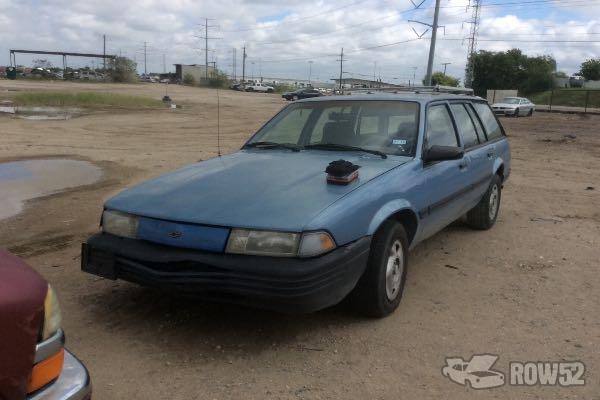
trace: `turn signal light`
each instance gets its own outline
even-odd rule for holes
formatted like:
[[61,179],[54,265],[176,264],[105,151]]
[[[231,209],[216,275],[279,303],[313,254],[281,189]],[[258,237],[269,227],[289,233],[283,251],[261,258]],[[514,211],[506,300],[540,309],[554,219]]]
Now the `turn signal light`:
[[34,365],[27,389],[27,393],[31,393],[43,387],[58,377],[63,369],[64,357],[64,347],[59,352],[44,360]]

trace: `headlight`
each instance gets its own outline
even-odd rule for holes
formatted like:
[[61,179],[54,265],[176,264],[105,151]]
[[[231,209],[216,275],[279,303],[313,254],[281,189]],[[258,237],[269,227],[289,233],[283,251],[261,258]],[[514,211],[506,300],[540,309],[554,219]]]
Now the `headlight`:
[[128,214],[111,210],[104,210],[102,218],[102,227],[104,232],[118,236],[133,238],[137,238],[138,221],[138,217]]
[[291,233],[268,231],[258,231],[242,229],[232,229],[226,248],[226,252],[231,253],[291,257],[296,256],[297,253],[300,234],[296,233]]
[[331,250],[336,247],[335,243],[329,234],[325,232],[311,232],[303,234],[295,233],[267,231],[262,231],[242,229],[232,229],[226,248],[226,253],[258,255],[288,257],[310,257],[319,255]]
[[42,340],[46,340],[53,335],[60,329],[62,320],[60,306],[56,295],[52,287],[48,284],[48,288],[44,303],[44,319],[42,336]]

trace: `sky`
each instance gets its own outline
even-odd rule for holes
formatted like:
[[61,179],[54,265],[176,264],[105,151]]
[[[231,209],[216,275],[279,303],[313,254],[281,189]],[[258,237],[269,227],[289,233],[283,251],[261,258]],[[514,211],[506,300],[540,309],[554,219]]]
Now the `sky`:
[[[380,78],[386,82],[399,83],[422,79],[425,74],[431,34],[427,26],[414,21],[432,23],[435,0],[426,0],[417,8],[421,0],[312,0],[292,1],[270,0],[105,0],[101,1],[83,0],[0,0],[0,65],[9,65],[9,49],[19,49],[102,53],[105,34],[107,53],[126,56],[138,62],[138,71],[144,72],[144,43],[146,43],[146,68],[148,72],[174,71],[174,63],[205,64],[205,24],[208,17],[208,58],[227,74],[233,74],[234,48],[237,54],[237,76],[242,74],[242,46],[247,47],[246,76],[303,79],[326,82],[338,76],[340,52],[344,49],[343,77]],[[600,0],[482,0],[477,49],[495,51],[519,48],[528,55],[552,55],[557,61],[558,69],[571,74],[578,71],[581,63],[587,59],[600,57]],[[438,37],[433,71],[443,70],[442,63],[447,63],[447,73],[463,79],[474,0],[441,0]],[[17,63],[30,66],[34,58],[45,58],[58,67],[62,65],[62,57],[17,55]],[[68,59],[69,66],[95,66],[101,63],[100,59]]]

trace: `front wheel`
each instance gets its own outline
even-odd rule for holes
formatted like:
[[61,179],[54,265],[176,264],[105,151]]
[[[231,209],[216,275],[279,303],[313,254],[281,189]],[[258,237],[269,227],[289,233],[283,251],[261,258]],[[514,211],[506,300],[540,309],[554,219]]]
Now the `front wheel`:
[[407,274],[408,250],[408,241],[405,229],[401,224],[390,219],[384,223],[373,237],[367,268],[358,283],[352,294],[352,300],[356,309],[366,315],[373,317],[383,317],[392,313],[398,306],[402,296]]
[[519,117],[520,112],[519,108],[517,108],[514,113],[514,117],[517,118],[515,117]]
[[267,93],[273,93],[273,89],[267,89]]
[[467,224],[475,229],[484,230],[490,229],[495,223],[499,212],[501,197],[501,187],[502,183],[500,177],[495,174],[489,188],[477,205],[467,213]]
[[531,117],[532,116],[534,112],[533,108],[528,112],[527,116]]

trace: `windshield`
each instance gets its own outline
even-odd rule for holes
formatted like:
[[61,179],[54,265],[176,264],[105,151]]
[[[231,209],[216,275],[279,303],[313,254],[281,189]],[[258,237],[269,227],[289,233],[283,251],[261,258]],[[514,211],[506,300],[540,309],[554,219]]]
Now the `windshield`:
[[512,104],[519,104],[520,99],[516,98],[512,98],[508,97],[509,98],[504,98],[501,102],[501,103]]
[[419,121],[419,104],[415,102],[401,101],[332,101],[297,103],[287,107],[260,130],[246,145],[257,142],[266,142],[297,145],[303,147],[313,145],[336,145],[351,146],[381,152],[392,155],[413,156],[416,144]]

